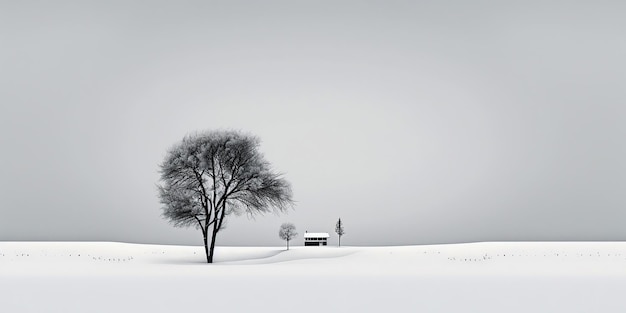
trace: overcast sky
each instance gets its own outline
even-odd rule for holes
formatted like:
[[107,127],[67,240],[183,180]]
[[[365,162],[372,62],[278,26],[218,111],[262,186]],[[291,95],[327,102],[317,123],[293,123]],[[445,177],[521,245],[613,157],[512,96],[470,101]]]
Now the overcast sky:
[[0,1],[0,240],[92,240],[201,245],[199,230],[172,228],[162,217],[157,195],[158,167],[167,149],[191,131],[222,128],[243,130],[259,135],[266,159],[292,183],[296,207],[287,215],[229,217],[227,229],[218,236],[218,245],[281,245],[277,230],[282,222],[293,222],[299,232],[333,232],[337,217],[345,222],[345,245],[416,244],[511,240],[626,240],[626,3],[614,1],[414,1]]

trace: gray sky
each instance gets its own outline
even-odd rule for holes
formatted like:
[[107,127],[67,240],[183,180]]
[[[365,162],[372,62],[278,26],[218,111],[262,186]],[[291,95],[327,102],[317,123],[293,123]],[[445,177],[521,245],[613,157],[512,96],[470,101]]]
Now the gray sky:
[[503,240],[626,240],[626,27],[624,2],[618,1],[517,1],[88,1],[0,1],[0,240],[104,240],[153,243],[202,244],[198,230],[173,228],[162,219],[156,191],[158,165],[168,148],[190,131],[234,127],[261,136],[264,155],[292,184],[297,204],[294,211],[282,216],[231,217],[218,245],[281,245],[277,230],[282,222],[293,222],[301,234],[306,230],[332,232],[338,216],[345,222],[345,245],[411,244]]

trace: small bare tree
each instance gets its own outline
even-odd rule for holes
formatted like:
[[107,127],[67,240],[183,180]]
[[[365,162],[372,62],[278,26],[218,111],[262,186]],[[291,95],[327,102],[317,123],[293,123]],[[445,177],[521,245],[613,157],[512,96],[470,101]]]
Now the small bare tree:
[[268,212],[279,212],[284,211],[293,204],[290,184],[279,174],[274,172],[258,149],[260,141],[257,137],[236,131],[208,131],[185,136],[183,140],[170,149],[160,167],[162,185],[158,185],[160,201],[163,205],[163,216],[176,227],[196,226],[202,231],[207,263],[212,263],[217,234],[225,225],[224,220],[231,213],[240,214],[245,213],[252,216]]
[[279,233],[279,237],[287,242],[287,250],[289,250],[289,241],[295,238],[298,234],[296,231],[296,227],[291,223],[283,223],[280,228]]
[[341,219],[339,217],[339,219],[336,224],[335,232],[338,234],[339,238],[339,248],[341,245],[341,238],[345,233]]

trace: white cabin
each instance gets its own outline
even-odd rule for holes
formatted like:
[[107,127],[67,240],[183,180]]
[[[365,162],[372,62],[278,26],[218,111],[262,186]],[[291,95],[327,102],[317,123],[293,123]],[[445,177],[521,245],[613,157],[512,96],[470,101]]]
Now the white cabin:
[[327,241],[329,237],[330,237],[328,233],[309,233],[307,230],[304,235],[304,245],[307,246],[327,246]]

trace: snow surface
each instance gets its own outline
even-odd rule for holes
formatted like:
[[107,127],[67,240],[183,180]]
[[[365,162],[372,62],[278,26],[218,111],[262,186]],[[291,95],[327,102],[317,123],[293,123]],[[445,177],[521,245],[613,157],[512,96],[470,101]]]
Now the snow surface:
[[0,242],[0,312],[194,312],[199,310],[212,312],[626,312],[626,303],[622,299],[626,291],[626,243],[619,242],[481,243],[445,245],[383,247],[293,247],[287,252],[283,247],[216,247],[216,264],[204,264],[203,247],[151,245],[95,242]]

